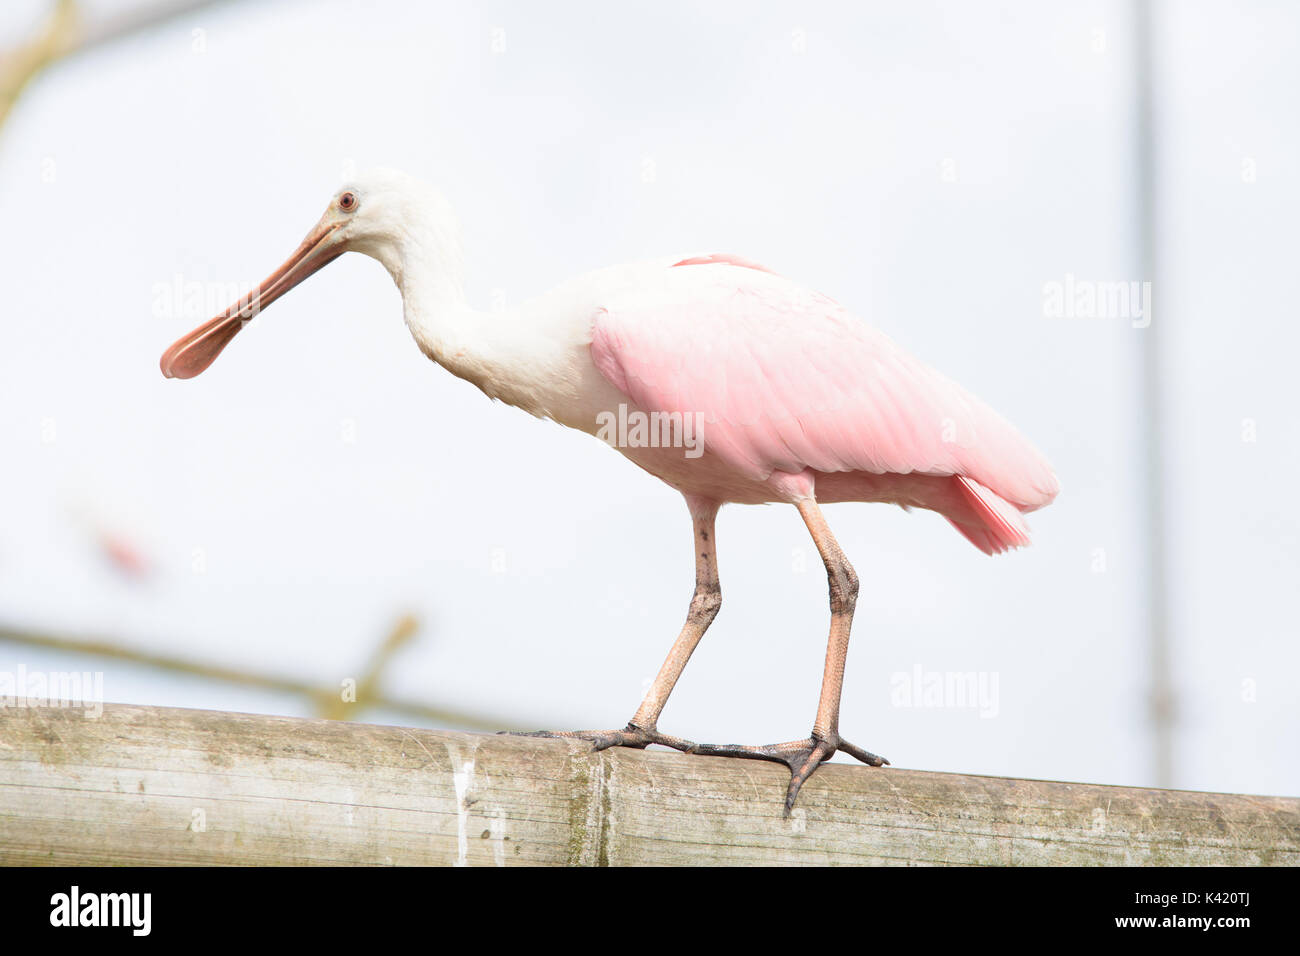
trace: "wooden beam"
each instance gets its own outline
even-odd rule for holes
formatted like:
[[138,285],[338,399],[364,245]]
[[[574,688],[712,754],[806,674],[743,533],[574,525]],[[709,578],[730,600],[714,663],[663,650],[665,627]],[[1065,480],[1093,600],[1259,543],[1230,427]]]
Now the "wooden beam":
[[593,755],[580,743],[180,709],[106,705],[98,718],[68,707],[0,708],[0,864],[581,864],[1155,864],[1300,864],[1300,799],[1140,789],[838,765],[826,766],[805,786],[791,820],[780,814],[789,773],[779,765],[651,751],[612,750]]

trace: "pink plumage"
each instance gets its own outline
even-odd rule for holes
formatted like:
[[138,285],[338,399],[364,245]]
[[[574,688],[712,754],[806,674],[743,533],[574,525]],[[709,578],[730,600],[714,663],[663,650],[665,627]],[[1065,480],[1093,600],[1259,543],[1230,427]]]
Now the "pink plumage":
[[704,448],[731,473],[727,488],[718,488],[716,466],[709,487],[692,488],[690,478],[660,474],[685,492],[742,501],[787,499],[805,489],[822,502],[841,500],[882,501],[939,511],[982,551],[991,554],[1030,543],[1023,514],[1050,503],[1058,491],[1057,479],[1043,457],[1013,426],[960,386],[916,359],[834,301],[737,257],[712,256],[684,260],[665,272],[650,296],[644,288],[612,296],[593,321],[592,361],[609,382],[643,411],[700,415]]

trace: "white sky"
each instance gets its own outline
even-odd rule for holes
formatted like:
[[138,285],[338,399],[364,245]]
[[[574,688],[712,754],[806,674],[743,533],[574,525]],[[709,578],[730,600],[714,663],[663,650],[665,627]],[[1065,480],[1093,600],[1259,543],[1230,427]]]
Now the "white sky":
[[[692,577],[689,521],[678,496],[597,442],[489,401],[422,358],[402,324],[397,292],[376,262],[349,255],[276,304],[198,381],[164,381],[159,353],[209,312],[155,316],[156,289],[179,280],[229,285],[260,280],[296,246],[350,166],[395,165],[440,184],[464,223],[472,299],[516,301],[590,268],[658,255],[735,251],[832,295],[990,402],[1035,440],[1057,467],[1065,493],[1032,520],[1034,548],[988,560],[934,515],[857,504],[826,509],[863,582],[840,726],[849,738],[905,767],[1142,785],[1151,782],[1146,724],[1138,345],[1142,333],[1124,321],[1044,318],[1043,283],[1062,279],[1135,280],[1132,61],[1128,4],[659,4],[391,3],[231,3],[68,61],[37,80],[0,133],[0,257],[7,282],[0,337],[0,619],[50,630],[117,634],[135,644],[336,683],[354,672],[399,611],[417,611],[427,631],[388,674],[392,691],[557,728],[622,726],[683,621]],[[1300,9],[1188,2],[1161,8],[1159,169],[1165,282],[1153,295],[1171,352],[1168,440],[1174,665],[1180,704],[1175,783],[1200,790],[1298,792],[1297,526],[1296,271],[1300,70],[1291,48]],[[768,742],[806,735],[815,709],[826,635],[825,579],[794,509],[730,507],[718,524],[724,606],[664,713],[663,730],[706,741]],[[103,669],[108,700],[305,714],[298,701],[1,645],[0,668]],[[915,669],[996,674],[998,712],[893,707],[890,676]],[[156,564],[148,582],[128,583],[97,560],[77,511],[134,535]],[[28,1],[0,12],[0,42],[13,42],[41,6]]]

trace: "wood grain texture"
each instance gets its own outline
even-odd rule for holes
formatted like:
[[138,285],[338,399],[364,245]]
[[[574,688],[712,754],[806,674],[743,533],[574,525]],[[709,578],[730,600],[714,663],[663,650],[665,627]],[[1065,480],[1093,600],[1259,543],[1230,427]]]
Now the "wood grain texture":
[[108,705],[96,720],[73,708],[0,709],[0,864],[376,864],[474,865],[725,864],[1128,864],[1300,864],[1300,799],[1138,789],[838,765],[823,767],[804,788],[792,820],[780,816],[788,772],[778,765],[650,751],[613,750],[593,755],[580,743],[179,709]]

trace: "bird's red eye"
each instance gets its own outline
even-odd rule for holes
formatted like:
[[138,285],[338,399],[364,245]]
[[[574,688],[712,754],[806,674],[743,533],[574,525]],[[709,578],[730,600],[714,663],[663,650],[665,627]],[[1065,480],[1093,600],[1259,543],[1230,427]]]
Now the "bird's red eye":
[[355,209],[357,205],[357,200],[355,194],[351,192],[344,192],[339,199],[339,207],[345,211],[351,211]]

